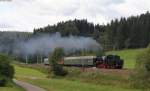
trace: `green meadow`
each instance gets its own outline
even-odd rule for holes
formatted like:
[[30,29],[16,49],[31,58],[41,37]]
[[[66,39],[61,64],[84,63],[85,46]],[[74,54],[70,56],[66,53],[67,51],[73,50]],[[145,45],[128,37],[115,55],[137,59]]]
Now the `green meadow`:
[[5,87],[0,87],[0,91],[25,91],[25,90],[15,84],[11,83],[7,86]]
[[114,51],[106,52],[106,54],[110,54],[119,55],[124,61],[124,68],[130,68],[131,69],[135,67],[136,61],[136,57],[137,57],[139,53],[140,53],[145,49],[128,49],[126,50]]
[[135,89],[131,88],[125,86],[127,85],[124,84],[129,84],[125,82],[127,81],[128,82],[126,78],[119,77],[119,75],[107,75],[99,74],[95,72],[80,72],[79,69],[74,70],[74,67],[71,73],[67,76],[62,78],[61,77],[51,78],[46,78],[46,75],[48,74],[41,73],[41,72],[31,68],[28,68],[16,66],[15,65],[16,73],[15,77],[19,80],[21,80],[35,85],[45,89],[48,91],[142,91],[138,89]]

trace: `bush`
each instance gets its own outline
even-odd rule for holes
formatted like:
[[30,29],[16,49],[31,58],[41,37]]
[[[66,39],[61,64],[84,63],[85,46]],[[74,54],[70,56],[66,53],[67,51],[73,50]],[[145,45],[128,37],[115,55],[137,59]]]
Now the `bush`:
[[0,86],[5,86],[6,82],[7,82],[6,78],[5,78],[1,76],[0,77]]
[[68,73],[62,68],[64,67],[60,64],[59,64],[62,59],[64,55],[64,52],[62,48],[55,48],[54,53],[53,51],[52,55],[49,56],[49,60],[51,65],[51,71],[52,71],[54,75],[59,76],[64,76]]
[[0,55],[0,86],[5,86],[8,81],[9,80],[13,78],[14,74],[14,69],[12,65],[10,65],[10,60],[12,60],[8,57],[4,55]]
[[144,88],[145,89],[150,88],[150,83],[149,85],[150,81],[150,46],[148,46],[148,48],[140,54],[137,56],[137,62],[135,70],[136,70],[134,74],[133,75],[133,86],[137,88]]
[[54,70],[53,70],[55,75],[60,76],[65,76],[68,72],[63,69],[62,65],[55,65]]

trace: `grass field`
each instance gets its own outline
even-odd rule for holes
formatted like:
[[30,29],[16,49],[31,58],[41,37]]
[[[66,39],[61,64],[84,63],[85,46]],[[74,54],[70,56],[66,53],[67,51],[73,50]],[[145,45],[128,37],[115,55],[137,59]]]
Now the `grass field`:
[[[42,88],[44,88],[48,91],[140,91],[142,90],[128,88],[120,87],[119,86],[115,85],[116,84],[118,83],[114,82],[114,83],[114,86],[107,84],[103,84],[105,85],[98,83],[91,83],[87,81],[88,78],[86,77],[90,77],[89,81],[93,80],[93,82],[99,82],[95,80],[97,80],[104,81],[106,81],[101,78],[107,79],[108,83],[112,81],[119,80],[124,81],[119,78],[120,77],[115,77],[115,78],[112,76],[100,77],[98,76],[100,75],[92,74],[94,73],[83,75],[85,74],[79,74],[81,75],[77,76],[78,72],[74,74],[74,77],[72,78],[68,78],[72,76],[68,76],[65,78],[46,78],[46,76],[45,74],[33,69],[29,68],[22,67],[24,68],[17,66],[16,67],[15,65],[16,73],[15,77],[20,80],[25,81],[38,86]],[[86,78],[86,80],[82,81],[82,77]],[[100,78],[98,80],[97,77],[99,77]],[[110,81],[108,81],[109,79]],[[76,76],[78,77],[75,77]],[[94,78],[91,78],[92,77]],[[86,81],[88,82],[85,82]],[[120,83],[118,84],[119,85]]]
[[0,87],[0,91],[26,91],[20,87],[15,85],[16,84],[11,83],[11,86],[4,87]]
[[125,64],[124,67],[125,68],[134,68],[135,67],[136,59],[137,55],[143,51],[145,49],[128,49],[128,50],[114,51],[107,52],[106,54],[114,54],[118,55],[123,59],[124,59]]
[[88,83],[84,83],[79,81],[71,81],[63,79],[49,79],[41,80],[43,79],[39,80],[41,79],[37,80],[33,79],[32,80],[28,80],[28,82],[29,82],[36,85],[46,89],[49,91],[139,91],[141,90],[127,89],[116,87],[110,86],[96,85]]
[[43,73],[37,70],[32,69],[30,68],[20,67],[16,65],[14,65],[15,69],[15,77],[18,78],[16,77],[23,78],[30,78],[28,77],[37,78],[46,78],[46,75]]

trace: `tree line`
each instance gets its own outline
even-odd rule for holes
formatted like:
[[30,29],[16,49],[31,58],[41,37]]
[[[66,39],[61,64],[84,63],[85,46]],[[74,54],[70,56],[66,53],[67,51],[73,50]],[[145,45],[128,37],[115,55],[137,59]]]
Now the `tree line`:
[[45,27],[36,29],[34,29],[34,34],[37,35],[42,33],[52,34],[58,32],[60,32],[62,36],[67,36],[71,35],[80,36],[91,37],[95,39],[102,45],[105,50],[118,50],[128,48],[140,48],[147,47],[150,41],[150,14],[149,12],[145,12],[147,13],[136,16],[132,16],[127,18],[123,17],[119,19],[115,19],[113,20],[109,23],[105,25],[100,25],[98,24],[94,25],[93,23],[89,23],[87,20],[83,19],[84,20],[80,20],[74,19],[76,20],[71,20],[64,22],[60,22],[54,25],[49,25]]

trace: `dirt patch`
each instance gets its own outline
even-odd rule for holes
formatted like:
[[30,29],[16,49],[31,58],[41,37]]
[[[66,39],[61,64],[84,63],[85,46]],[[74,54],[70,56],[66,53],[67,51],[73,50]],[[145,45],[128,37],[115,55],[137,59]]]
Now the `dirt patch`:
[[81,71],[86,72],[99,72],[103,74],[104,74],[108,75],[106,74],[110,75],[108,74],[121,76],[125,77],[129,77],[132,72],[133,74],[133,70],[131,69],[101,69],[93,67],[94,68],[81,68]]

